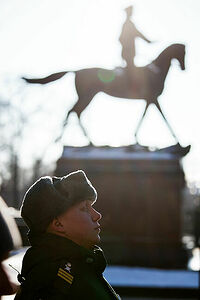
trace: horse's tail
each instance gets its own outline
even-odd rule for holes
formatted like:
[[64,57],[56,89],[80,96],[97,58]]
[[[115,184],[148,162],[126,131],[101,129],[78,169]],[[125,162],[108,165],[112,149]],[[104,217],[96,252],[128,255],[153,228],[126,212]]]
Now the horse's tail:
[[42,78],[38,78],[32,79],[34,78],[29,79],[24,77],[22,77],[26,82],[36,84],[46,84],[50,82],[55,81],[61,78],[67,73],[69,72],[67,71],[63,72],[54,73],[46,77]]

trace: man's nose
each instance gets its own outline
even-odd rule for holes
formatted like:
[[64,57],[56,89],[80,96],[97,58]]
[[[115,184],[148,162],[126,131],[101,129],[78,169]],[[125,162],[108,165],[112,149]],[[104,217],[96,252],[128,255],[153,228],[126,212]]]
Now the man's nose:
[[99,221],[102,217],[101,213],[96,210],[93,208],[93,212],[92,217],[93,221]]

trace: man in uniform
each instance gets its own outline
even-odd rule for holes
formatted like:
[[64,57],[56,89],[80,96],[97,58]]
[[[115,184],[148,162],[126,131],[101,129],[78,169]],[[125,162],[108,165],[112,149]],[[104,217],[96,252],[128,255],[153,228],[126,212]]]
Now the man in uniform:
[[23,260],[22,271],[20,275],[21,283],[21,287],[15,298],[18,300],[42,299],[40,300],[76,300],[82,299],[93,300],[98,300],[121,299],[105,279],[102,274],[106,266],[106,262],[102,251],[97,245],[100,240],[100,224],[101,214],[93,208],[97,195],[96,190],[88,179],[83,171],[79,170],[62,177],[42,177],[31,186],[24,196],[21,212],[23,218],[29,228],[29,238],[31,246],[27,251]]

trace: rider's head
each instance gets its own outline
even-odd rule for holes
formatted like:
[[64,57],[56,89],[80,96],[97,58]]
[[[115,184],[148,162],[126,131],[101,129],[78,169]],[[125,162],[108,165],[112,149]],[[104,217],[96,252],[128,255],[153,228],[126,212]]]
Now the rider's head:
[[132,16],[133,10],[133,6],[128,6],[130,7],[125,8],[125,12],[126,12],[128,18],[130,18]]

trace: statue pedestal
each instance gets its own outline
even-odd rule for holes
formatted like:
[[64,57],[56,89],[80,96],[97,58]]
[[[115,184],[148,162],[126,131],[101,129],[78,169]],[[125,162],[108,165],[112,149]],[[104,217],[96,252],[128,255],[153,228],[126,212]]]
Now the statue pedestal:
[[180,157],[172,153],[141,151],[135,151],[130,147],[120,147],[116,148],[108,147],[96,147],[92,146],[82,147],[71,147],[65,146],[61,157],[57,162],[57,167],[55,173],[56,176],[62,176],[69,172],[80,169],[84,170],[96,188],[98,193],[98,200],[94,207],[102,213],[102,218],[101,245],[105,252],[109,264],[116,264],[168,268],[180,268],[185,267],[187,260],[187,256],[182,246],[181,239],[181,191],[185,184],[183,171],[180,162]]

